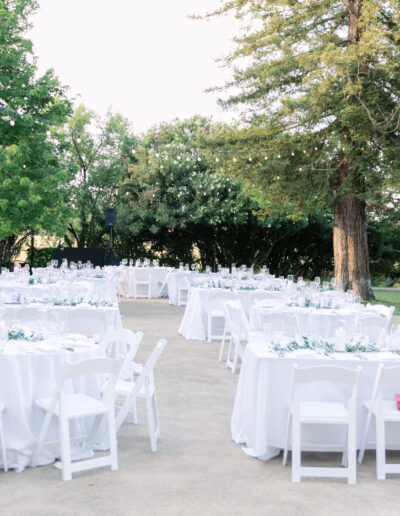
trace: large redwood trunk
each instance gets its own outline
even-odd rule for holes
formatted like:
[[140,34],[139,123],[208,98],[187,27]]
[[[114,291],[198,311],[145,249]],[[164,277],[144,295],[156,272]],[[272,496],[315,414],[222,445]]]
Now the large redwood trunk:
[[351,196],[347,196],[336,199],[334,207],[334,224],[333,239],[335,270],[335,274],[337,287],[344,290],[352,289],[355,295],[359,296],[364,300],[373,300],[374,297],[370,282],[369,265],[369,258],[367,242],[365,202]]

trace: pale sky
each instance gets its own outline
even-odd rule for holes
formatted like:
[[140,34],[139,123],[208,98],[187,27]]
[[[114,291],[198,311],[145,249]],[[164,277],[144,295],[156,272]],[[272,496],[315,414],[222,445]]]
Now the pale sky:
[[216,120],[231,121],[232,113],[223,113],[216,102],[217,94],[206,93],[204,89],[217,85],[223,85],[230,77],[230,71],[222,70],[215,59],[227,53],[232,47],[232,38],[238,34],[238,26],[232,18],[222,17],[208,21],[189,20],[187,16],[206,12],[219,6],[219,0],[39,0],[40,9],[33,19],[34,26],[29,35],[33,42],[40,72],[52,67],[63,84],[70,85],[69,96],[78,98],[76,103],[82,102],[88,107],[103,115],[109,107],[129,118],[136,133],[145,131],[155,123],[189,117],[194,114],[212,115]]

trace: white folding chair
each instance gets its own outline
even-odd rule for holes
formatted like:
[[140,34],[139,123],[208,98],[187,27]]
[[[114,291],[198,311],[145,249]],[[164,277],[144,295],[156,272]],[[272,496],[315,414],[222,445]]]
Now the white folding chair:
[[[109,465],[113,471],[118,469],[117,444],[116,437],[114,407],[114,388],[121,366],[120,359],[113,360],[105,358],[97,358],[74,363],[65,362],[63,372],[56,389],[52,397],[37,399],[35,404],[46,412],[36,447],[31,460],[31,465],[35,466],[41,450],[43,446],[48,447],[59,444],[61,448],[61,464],[55,463],[62,471],[62,480],[71,480],[72,473]],[[95,416],[89,435],[72,439],[76,442],[85,442],[85,449],[90,452],[99,429],[102,418],[107,418],[109,436],[110,454],[105,456],[72,462],[71,457],[71,442],[69,424],[70,420]],[[75,378],[95,374],[108,374],[108,381],[107,388],[100,400],[94,398],[80,392],[69,394],[63,392],[66,382],[71,381]],[[53,415],[59,418],[59,441],[44,443]]]
[[177,286],[178,299],[177,302],[178,306],[185,306],[187,303],[189,299],[189,295],[191,287],[189,282],[187,278],[180,276],[179,276],[177,280],[178,285]]
[[[243,357],[243,345],[245,345],[249,342],[261,342],[265,339],[265,335],[261,332],[254,332],[249,330],[247,318],[243,308],[239,300],[226,301],[224,305],[226,320],[226,327],[230,334],[230,340],[227,354],[226,367],[231,369],[233,375],[236,371],[238,359]],[[225,338],[221,342],[219,357],[220,362],[224,353]]]
[[169,270],[166,276],[163,281],[158,281],[157,284],[158,297],[161,298],[168,295],[167,292],[169,293],[169,283],[170,277],[172,273],[172,270]]
[[1,451],[3,462],[3,468],[6,473],[8,470],[8,464],[6,451],[5,444],[4,431],[3,429],[2,414],[6,406],[2,403],[0,403],[0,441]]
[[[220,290],[208,292],[207,307],[207,341],[210,342],[214,339],[220,340],[224,338],[226,321],[225,318],[225,312],[224,303],[227,301],[233,300],[237,297],[235,292]],[[220,320],[223,324],[221,333],[214,333],[214,328],[216,320]]]
[[[144,365],[133,361],[144,335],[143,332],[134,332],[128,329],[120,329],[118,330],[109,330],[100,344],[100,351],[101,355],[114,358],[118,357],[123,360],[121,368],[118,376],[118,380],[134,382],[135,375],[141,374]],[[138,423],[136,404],[136,399],[132,399],[132,419],[135,425]]]
[[257,315],[263,332],[268,335],[272,335],[278,331],[282,336],[295,337],[301,334],[299,322],[296,314],[275,313],[277,312],[270,313],[261,308],[257,310]]
[[[286,466],[289,444],[290,423],[292,427],[292,482],[299,483],[302,477],[334,477],[347,478],[349,484],[356,484],[356,425],[357,399],[361,368],[353,369],[325,366],[318,367],[300,368],[295,363],[293,373],[292,386],[287,425],[285,450],[283,456],[283,465]],[[345,444],[342,464],[348,466],[339,468],[327,467],[307,467],[301,466],[301,424],[338,424],[347,426],[347,448]],[[342,383],[353,387],[347,408],[343,403],[328,401],[302,401],[298,399],[296,385],[312,382],[327,382],[325,381]]]
[[150,269],[146,268],[136,268],[134,274],[133,284],[133,288],[134,298],[146,298],[151,299],[151,273]]
[[377,304],[371,305],[369,302],[366,307],[379,312],[381,316],[385,317],[388,321],[389,325],[390,323],[395,310],[394,306],[389,307],[381,304]]
[[158,412],[155,392],[154,373],[154,368],[167,342],[165,339],[160,339],[153,350],[144,366],[142,371],[134,381],[118,380],[115,387],[115,395],[126,398],[121,406],[116,406],[119,410],[116,419],[116,429],[118,431],[131,409],[136,399],[141,398],[146,400],[148,424],[150,436],[151,450],[157,452],[157,442],[160,437],[160,432]]
[[388,322],[386,318],[382,317],[360,317],[356,319],[356,330],[367,336],[376,343],[382,342],[385,335],[388,329]]
[[358,461],[361,465],[363,459],[366,445],[366,440],[372,417],[375,416],[376,432],[376,465],[377,479],[382,480],[386,479],[386,474],[395,473],[400,474],[400,464],[390,464],[386,463],[385,422],[400,423],[400,411],[397,409],[394,397],[391,399],[383,399],[381,391],[381,385],[385,383],[392,383],[400,385],[400,366],[390,367],[385,368],[383,364],[379,364],[371,400],[365,401],[364,404],[368,412],[363,438],[358,457]]

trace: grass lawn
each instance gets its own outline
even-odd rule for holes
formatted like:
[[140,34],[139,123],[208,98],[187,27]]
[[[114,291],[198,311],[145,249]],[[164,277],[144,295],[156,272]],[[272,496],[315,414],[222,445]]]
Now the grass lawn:
[[387,306],[395,306],[395,314],[400,316],[400,290],[386,290],[375,288],[373,290],[376,299],[376,303],[383,304]]

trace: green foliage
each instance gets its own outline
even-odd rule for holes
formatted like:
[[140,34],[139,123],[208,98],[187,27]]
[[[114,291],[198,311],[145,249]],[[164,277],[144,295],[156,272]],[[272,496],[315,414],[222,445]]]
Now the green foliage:
[[106,245],[108,239],[104,213],[106,208],[115,206],[120,183],[126,175],[127,169],[127,162],[132,154],[132,149],[136,143],[136,139],[133,135],[127,120],[118,114],[107,113],[106,118],[102,120],[83,106],[79,106],[65,128],[60,129],[57,135],[59,143],[59,159],[69,174],[68,199],[73,215],[69,220],[65,240],[68,245],[76,245],[80,247],[101,247]]
[[3,246],[11,245],[15,249],[7,248],[3,257],[4,263],[8,263],[15,251],[16,235],[24,235],[28,230],[41,231],[51,233],[62,233],[67,213],[63,205],[64,199],[63,187],[69,177],[56,158],[56,147],[48,127],[63,123],[70,112],[70,103],[66,100],[64,91],[51,70],[40,77],[37,73],[31,42],[25,38],[25,32],[29,25],[27,20],[37,6],[37,2],[30,0],[0,0],[0,195],[0,240]]
[[[383,208],[400,188],[399,126],[400,108],[399,24],[400,12],[398,1],[359,0],[360,13],[355,1],[295,2],[291,0],[272,0],[268,2],[256,2],[252,0],[225,1],[219,12],[232,12],[252,29],[236,39],[236,48],[226,60],[228,65],[235,65],[233,81],[227,87],[229,94],[221,103],[226,107],[237,105],[242,108],[244,120],[249,123],[246,129],[227,131],[212,135],[211,143],[229,157],[224,164],[225,169],[237,177],[245,177],[249,183],[249,190],[267,213],[288,212],[292,218],[300,218],[303,214],[318,213],[325,207],[331,208],[336,198],[350,195],[367,202],[367,209]],[[236,152],[236,162],[231,158]]]
[[54,248],[42,248],[40,249],[36,249],[33,256],[33,261],[32,266],[35,267],[46,267],[48,262],[51,260],[55,250]]

